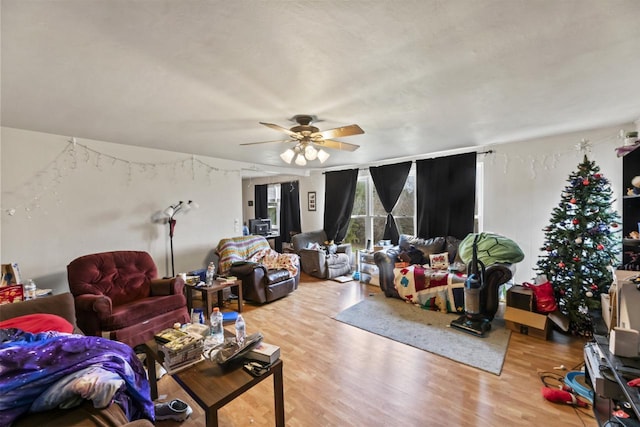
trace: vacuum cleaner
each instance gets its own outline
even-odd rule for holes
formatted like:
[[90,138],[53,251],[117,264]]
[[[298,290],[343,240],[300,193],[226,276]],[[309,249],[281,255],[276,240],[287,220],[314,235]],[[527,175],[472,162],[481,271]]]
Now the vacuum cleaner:
[[464,288],[465,314],[454,320],[449,324],[453,327],[480,337],[484,336],[485,333],[491,329],[491,320],[483,311],[481,300],[481,294],[485,288],[485,266],[477,257],[477,243],[480,235],[476,235],[472,247],[472,260],[467,269],[467,277]]

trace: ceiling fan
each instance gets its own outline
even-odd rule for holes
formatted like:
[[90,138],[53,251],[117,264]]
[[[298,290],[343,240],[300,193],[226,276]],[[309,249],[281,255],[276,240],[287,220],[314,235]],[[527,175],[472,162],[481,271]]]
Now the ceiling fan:
[[310,124],[318,119],[314,116],[310,115],[296,115],[290,119],[298,124],[288,129],[278,125],[270,123],[260,122],[260,124],[289,135],[288,139],[272,141],[267,141],[239,144],[242,145],[251,145],[278,142],[296,142],[295,146],[286,150],[279,156],[287,163],[291,163],[295,156],[295,163],[301,166],[305,165],[307,160],[314,160],[317,158],[322,163],[328,159],[329,155],[323,148],[328,148],[349,151],[354,151],[359,148],[359,145],[346,143],[332,139],[354,135],[363,134],[364,132],[358,125],[354,124],[342,127],[321,131],[317,127]]

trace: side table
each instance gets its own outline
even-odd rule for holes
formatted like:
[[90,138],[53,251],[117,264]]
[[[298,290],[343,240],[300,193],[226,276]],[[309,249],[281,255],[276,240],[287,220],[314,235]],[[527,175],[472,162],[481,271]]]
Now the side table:
[[215,284],[211,286],[186,285],[185,288],[186,291],[187,307],[190,312],[193,307],[193,292],[199,291],[202,296],[206,319],[209,319],[212,311],[213,299],[214,293],[217,293],[218,308],[223,309],[223,289],[233,287],[237,287],[237,294],[238,298],[237,302],[238,306],[238,312],[242,314],[243,304],[242,281],[239,279],[233,282],[215,282]]

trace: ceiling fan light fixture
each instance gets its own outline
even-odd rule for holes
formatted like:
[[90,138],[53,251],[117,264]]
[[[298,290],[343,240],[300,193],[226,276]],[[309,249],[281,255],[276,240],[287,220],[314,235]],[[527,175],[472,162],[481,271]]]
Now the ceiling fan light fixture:
[[304,151],[304,156],[307,160],[312,161],[316,159],[317,157],[318,152],[313,145],[307,145]]
[[322,149],[320,149],[317,153],[317,158],[319,159],[320,163],[324,163],[330,156],[330,154],[329,153]]
[[304,158],[303,154],[298,154],[296,157],[295,163],[300,166],[305,166],[307,162],[306,161],[305,156]]
[[294,151],[293,150],[289,148],[281,154],[280,155],[281,159],[285,162],[289,164],[291,163],[295,155]]

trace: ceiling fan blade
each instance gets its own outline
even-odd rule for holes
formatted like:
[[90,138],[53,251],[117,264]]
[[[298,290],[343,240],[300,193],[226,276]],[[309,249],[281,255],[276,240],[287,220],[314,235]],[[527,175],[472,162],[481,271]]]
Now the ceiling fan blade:
[[346,143],[339,141],[327,139],[320,141],[314,143],[318,145],[325,147],[330,148],[347,151],[353,151],[357,150],[360,146],[358,145]]
[[362,134],[365,132],[356,124],[352,124],[352,125],[336,128],[314,133],[310,135],[311,138],[315,138],[319,136],[325,139],[328,138],[336,138],[349,136],[354,135]]
[[259,142],[257,142],[244,143],[238,144],[242,146],[249,145],[263,144],[270,143],[281,143],[292,142],[294,143],[299,142],[295,139],[287,139],[285,140],[263,141]]
[[277,131],[283,132],[298,140],[302,138],[302,136],[298,133],[292,131],[276,124],[267,123],[263,122],[258,122],[261,124]]

